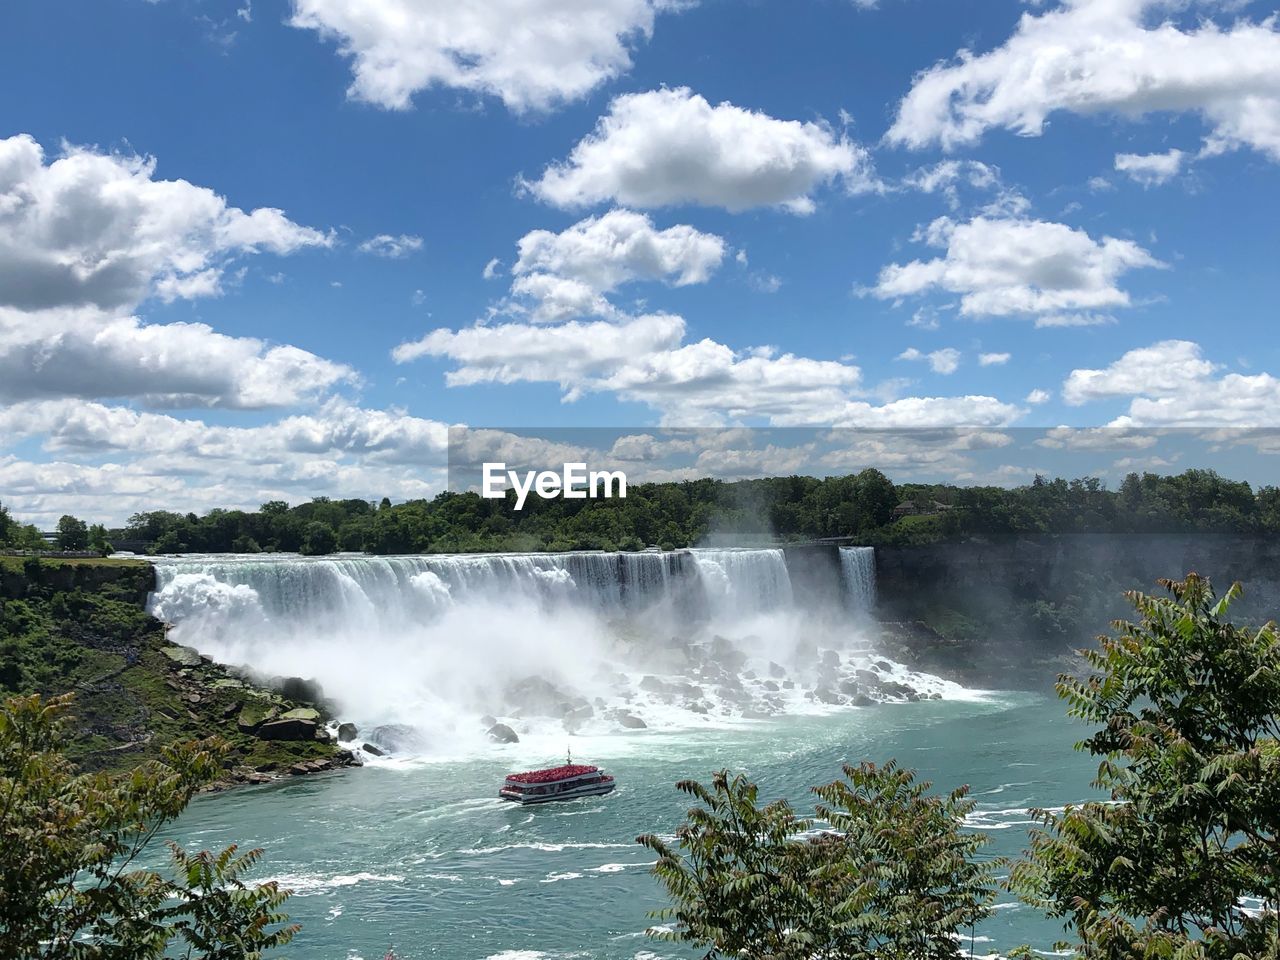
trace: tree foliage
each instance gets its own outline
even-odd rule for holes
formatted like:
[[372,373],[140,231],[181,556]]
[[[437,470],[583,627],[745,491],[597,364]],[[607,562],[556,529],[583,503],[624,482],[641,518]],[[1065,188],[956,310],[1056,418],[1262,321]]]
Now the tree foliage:
[[1011,885],[1024,899],[1067,921],[1078,956],[1094,958],[1199,958],[1276,957],[1280,939],[1276,912],[1280,902],[1280,651],[1273,623],[1255,631],[1233,625],[1224,618],[1239,586],[1217,599],[1208,580],[1191,573],[1182,582],[1162,581],[1170,596],[1128,595],[1141,619],[1116,623],[1117,634],[1086,655],[1095,673],[1086,679],[1062,678],[1058,688],[1072,715],[1098,727],[1079,747],[1099,758],[1098,786],[1110,791],[1111,801],[1070,806],[1062,813],[1038,812],[1043,829],[1033,833],[1027,859],[1014,869]]
[[70,515],[64,515],[58,520],[57,531],[57,542],[60,550],[71,551],[83,550],[87,548],[89,543],[89,532],[87,524],[82,520]]
[[987,915],[994,892],[992,877],[996,863],[977,860],[987,838],[960,829],[972,804],[963,788],[943,798],[927,795],[928,786],[891,762],[881,767],[869,763],[844,767],[844,779],[815,789],[820,801],[816,812],[833,830],[812,835],[813,820],[799,818],[783,799],[759,807],[757,786],[741,775],[715,774],[710,787],[686,780],[677,787],[700,801],[677,831],[674,846],[650,834],[638,839],[659,856],[653,871],[674,903],[654,916],[671,924],[654,935],[707,948],[707,958],[736,955],[783,960],[866,958],[949,960],[963,955],[959,934]]
[[156,960],[172,942],[185,946],[182,956],[204,960],[256,959],[265,950],[288,943],[296,930],[279,909],[288,895],[271,882],[258,887],[245,886],[239,878],[258,859],[259,851],[238,855],[234,847],[222,853],[189,855],[173,847],[174,880],[136,866],[161,829],[180,814],[196,791],[219,775],[221,747],[213,742],[182,744],[167,749],[163,761],[144,764],[125,775],[78,774],[60,751],[70,698],[12,697],[0,702],[0,956],[18,958],[83,958],[87,960]]

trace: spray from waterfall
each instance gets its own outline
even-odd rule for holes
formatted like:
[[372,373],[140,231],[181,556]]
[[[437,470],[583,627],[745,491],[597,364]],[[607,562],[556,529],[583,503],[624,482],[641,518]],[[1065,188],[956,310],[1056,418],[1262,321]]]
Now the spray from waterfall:
[[[317,680],[343,715],[364,725],[405,723],[424,731],[423,742],[460,744],[483,739],[482,715],[501,719],[527,737],[721,723],[844,704],[869,693],[855,675],[888,668],[875,654],[867,621],[850,613],[837,595],[823,613],[798,605],[782,549],[673,551],[669,552],[376,557],[198,556],[159,559],[152,613],[174,625],[170,637],[226,663],[246,666],[259,677],[298,676]],[[851,606],[864,611],[874,599],[870,550],[840,558],[846,584],[858,583],[861,600]],[[889,697],[921,690],[933,680],[906,680],[908,671],[893,666],[885,675]]]

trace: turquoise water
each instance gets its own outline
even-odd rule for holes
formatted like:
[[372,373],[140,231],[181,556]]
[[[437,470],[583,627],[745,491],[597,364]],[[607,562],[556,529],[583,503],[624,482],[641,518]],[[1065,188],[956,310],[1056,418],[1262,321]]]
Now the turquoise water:
[[[303,928],[287,955],[308,960],[380,960],[390,945],[401,958],[540,960],[545,957],[638,958],[694,956],[644,935],[648,911],[662,905],[661,893],[647,871],[651,856],[633,841],[640,832],[672,833],[688,802],[672,788],[676,781],[727,767],[750,774],[768,797],[786,796],[801,810],[812,809],[807,787],[837,778],[841,763],[896,758],[944,788],[968,782],[979,803],[973,824],[990,832],[990,855],[1015,855],[1024,847],[1028,806],[1055,806],[1089,797],[1093,763],[1070,749],[1080,733],[1056,699],[1032,694],[994,694],[980,702],[921,702],[752,722],[697,732],[638,731],[590,739],[582,759],[605,765],[620,781],[613,795],[525,809],[499,802],[494,794],[505,773],[528,765],[524,747],[493,747],[471,761],[393,763],[199,798],[173,829],[174,838],[193,847],[217,847],[231,842],[265,847],[260,879],[275,878],[297,891],[288,908]],[[1047,950],[1061,929],[1005,895],[991,920],[976,932],[975,953],[984,955],[1026,942]]]

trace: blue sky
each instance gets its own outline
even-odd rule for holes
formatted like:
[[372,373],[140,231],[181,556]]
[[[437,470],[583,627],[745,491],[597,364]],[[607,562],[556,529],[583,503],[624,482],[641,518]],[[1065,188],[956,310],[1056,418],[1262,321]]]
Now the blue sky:
[[68,510],[115,521],[148,505],[200,510],[322,495],[407,498],[441,489],[445,427],[675,426],[1007,427],[1114,426],[1119,434],[1170,427],[1269,427],[1280,395],[1275,317],[1280,179],[1280,38],[1271,4],[1200,0],[1009,0],[600,1],[586,14],[570,0],[294,0],[11,0],[0,15],[0,498],[20,515],[43,523]]

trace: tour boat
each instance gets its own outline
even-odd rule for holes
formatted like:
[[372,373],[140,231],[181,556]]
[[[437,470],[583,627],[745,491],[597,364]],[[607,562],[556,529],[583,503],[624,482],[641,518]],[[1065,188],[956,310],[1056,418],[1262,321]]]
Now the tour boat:
[[606,794],[612,792],[616,785],[613,776],[603,773],[597,766],[573,763],[570,757],[560,766],[508,775],[498,795],[501,799],[524,805]]

